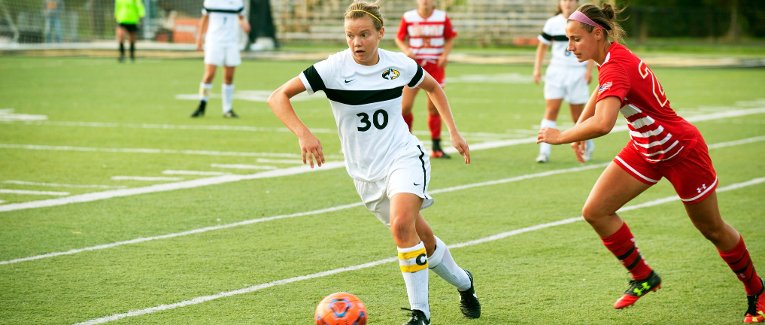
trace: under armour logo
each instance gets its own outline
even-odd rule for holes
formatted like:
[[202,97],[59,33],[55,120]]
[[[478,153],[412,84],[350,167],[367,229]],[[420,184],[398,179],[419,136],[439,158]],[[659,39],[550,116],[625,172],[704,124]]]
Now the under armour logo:
[[645,290],[646,291],[647,291],[651,289],[651,286],[646,282],[644,282],[640,285],[642,285],[642,289],[640,288],[634,288],[633,291],[637,296],[641,296]]
[[699,193],[699,194],[703,192],[703,191],[707,189],[706,184],[702,184],[700,188],[699,186],[697,189],[697,193]]

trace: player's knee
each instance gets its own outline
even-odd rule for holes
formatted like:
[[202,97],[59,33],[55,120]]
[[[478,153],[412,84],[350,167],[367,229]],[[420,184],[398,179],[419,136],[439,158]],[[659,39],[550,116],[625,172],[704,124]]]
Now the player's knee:
[[587,222],[591,224],[595,224],[610,214],[606,213],[601,209],[595,205],[588,202],[584,206],[581,212],[583,217]]
[[390,225],[390,229],[392,234],[394,238],[405,241],[408,238],[412,237],[416,232],[415,226],[411,218],[407,218],[404,216],[394,216],[391,221]]

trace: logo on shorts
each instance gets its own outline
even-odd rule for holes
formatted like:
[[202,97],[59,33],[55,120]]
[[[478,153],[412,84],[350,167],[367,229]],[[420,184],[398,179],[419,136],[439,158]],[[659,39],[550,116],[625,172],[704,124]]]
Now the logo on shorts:
[[611,88],[612,84],[612,82],[610,81],[603,84],[599,87],[598,92],[599,94]]
[[707,188],[706,184],[702,184],[700,188],[699,186],[697,189],[697,193],[699,193],[699,194],[706,190]]
[[400,72],[397,70],[391,67],[388,67],[382,74],[382,78],[389,80],[393,80],[398,78],[400,76]]

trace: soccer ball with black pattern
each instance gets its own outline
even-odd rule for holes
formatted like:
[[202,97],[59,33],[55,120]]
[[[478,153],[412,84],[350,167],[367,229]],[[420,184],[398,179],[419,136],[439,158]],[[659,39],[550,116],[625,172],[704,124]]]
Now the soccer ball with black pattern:
[[365,305],[359,298],[352,294],[344,292],[337,292],[327,296],[317,305],[314,316],[315,324],[320,325],[365,325],[367,321],[367,313]]

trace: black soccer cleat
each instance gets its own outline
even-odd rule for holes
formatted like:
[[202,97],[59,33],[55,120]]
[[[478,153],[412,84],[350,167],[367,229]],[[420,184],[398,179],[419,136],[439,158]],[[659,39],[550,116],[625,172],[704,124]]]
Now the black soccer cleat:
[[440,143],[440,139],[432,139],[432,148],[431,157],[434,158],[449,159],[452,157],[446,153],[445,153],[441,147]]
[[223,114],[224,118],[239,118],[239,116],[232,110],[229,111]]
[[481,314],[481,306],[479,301],[475,293],[473,282],[473,278],[472,273],[467,270],[464,270],[467,274],[470,279],[471,286],[468,290],[462,291],[458,291],[460,295],[460,309],[464,316],[472,319],[479,318]]
[[424,312],[414,309],[416,310],[411,310],[404,308],[401,309],[411,311],[411,318],[406,322],[402,324],[405,325],[430,325],[430,320],[425,316]]
[[661,286],[661,279],[658,274],[652,271],[646,279],[638,280],[629,280],[629,288],[625,291],[623,296],[618,299],[614,304],[614,309],[620,309],[632,306],[639,299],[646,295],[647,293],[657,291]]
[[193,112],[191,116],[192,118],[203,117],[205,113],[206,105],[206,101],[200,101],[198,108]]

